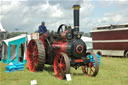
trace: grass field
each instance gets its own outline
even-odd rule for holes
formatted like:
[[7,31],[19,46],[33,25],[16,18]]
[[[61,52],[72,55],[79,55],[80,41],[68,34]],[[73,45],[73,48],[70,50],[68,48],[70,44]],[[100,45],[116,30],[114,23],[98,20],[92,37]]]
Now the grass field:
[[45,70],[42,72],[37,72],[35,73],[28,71],[25,64],[25,70],[23,71],[18,71],[10,73],[6,73],[5,71],[5,67],[6,65],[0,62],[0,85],[30,85],[30,81],[33,80],[37,80],[38,85],[128,85],[128,58],[118,58],[106,57],[102,57],[101,60],[102,65],[100,66],[99,73],[96,77],[88,77],[87,75],[83,75],[82,72],[81,68],[77,69],[79,70],[73,70],[75,69],[71,68],[71,73],[72,81],[68,82],[65,80],[61,80],[56,78],[53,71],[49,66],[45,66]]

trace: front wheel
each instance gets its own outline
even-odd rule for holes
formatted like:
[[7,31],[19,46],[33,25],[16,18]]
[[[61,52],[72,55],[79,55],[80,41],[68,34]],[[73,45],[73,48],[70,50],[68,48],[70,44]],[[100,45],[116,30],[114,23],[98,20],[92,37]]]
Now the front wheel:
[[70,62],[69,58],[66,54],[61,52],[61,53],[56,54],[54,61],[54,71],[57,78],[61,79],[65,79],[67,77],[65,75],[69,73],[70,73]]
[[98,73],[99,69],[99,65],[97,57],[93,52],[90,52],[86,53],[86,54],[85,58],[89,59],[89,63],[87,65],[83,66],[82,65],[82,69],[83,73],[89,76],[95,77]]

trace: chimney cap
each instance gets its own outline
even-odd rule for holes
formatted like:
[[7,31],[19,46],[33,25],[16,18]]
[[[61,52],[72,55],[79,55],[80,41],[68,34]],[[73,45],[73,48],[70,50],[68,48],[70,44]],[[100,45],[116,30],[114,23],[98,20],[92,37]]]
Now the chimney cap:
[[73,10],[79,10],[80,6],[81,5],[73,5],[73,7],[71,7],[75,9]]

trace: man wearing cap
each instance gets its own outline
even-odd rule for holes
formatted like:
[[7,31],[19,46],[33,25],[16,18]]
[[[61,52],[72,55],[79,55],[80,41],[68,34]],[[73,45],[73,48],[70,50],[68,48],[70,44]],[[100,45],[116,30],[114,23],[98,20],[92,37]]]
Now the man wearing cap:
[[39,27],[38,30],[40,36],[42,33],[48,33],[47,30],[46,25],[45,27],[45,22],[43,21]]

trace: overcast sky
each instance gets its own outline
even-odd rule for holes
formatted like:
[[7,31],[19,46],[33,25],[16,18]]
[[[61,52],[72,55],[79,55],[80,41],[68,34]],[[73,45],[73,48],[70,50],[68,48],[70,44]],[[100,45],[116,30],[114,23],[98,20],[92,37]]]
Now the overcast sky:
[[64,24],[71,25],[73,28],[73,10],[72,8],[73,4],[79,4],[81,5],[80,14],[80,31],[87,32],[91,31],[94,27],[112,24],[121,24],[128,23],[128,0],[0,0],[0,21],[5,29],[9,31],[10,32],[16,31],[16,29],[21,29],[18,31],[21,31],[33,32],[38,29],[38,27],[42,21],[45,21],[47,28],[47,29],[56,31],[59,25],[63,23]]

